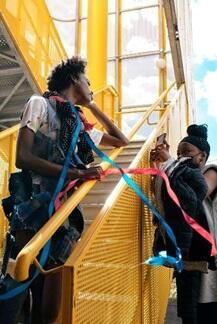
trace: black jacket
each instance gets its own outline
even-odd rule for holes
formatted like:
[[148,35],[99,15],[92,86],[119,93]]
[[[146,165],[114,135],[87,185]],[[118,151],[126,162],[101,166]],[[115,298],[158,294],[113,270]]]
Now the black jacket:
[[[188,162],[184,162],[175,168],[169,179],[170,179],[170,184],[177,196],[183,209],[203,227],[208,230],[208,226],[205,213],[203,207],[202,202],[206,195],[207,191],[207,186],[204,178],[199,168],[196,168]],[[194,230],[190,226],[185,220],[181,211],[168,195],[164,184],[162,187],[162,198],[164,209],[166,222],[170,225],[176,237],[178,246],[180,247],[182,254],[184,260],[197,261],[208,261],[210,256],[211,244],[204,239]],[[169,255],[175,256],[175,250],[174,246],[168,237],[159,235],[159,229],[156,235],[154,247],[158,250],[166,249]]]

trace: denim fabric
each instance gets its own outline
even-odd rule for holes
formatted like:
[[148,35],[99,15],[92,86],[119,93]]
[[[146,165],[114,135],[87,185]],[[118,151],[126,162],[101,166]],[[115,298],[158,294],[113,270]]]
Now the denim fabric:
[[36,233],[43,225],[48,219],[48,212],[47,214],[48,205],[50,201],[50,195],[46,192],[42,192],[44,193],[37,194],[31,199],[28,200],[17,205],[15,205],[13,215],[11,222],[11,229],[12,231],[23,230],[28,230],[32,231]]
[[[48,221],[48,213],[47,213],[50,196],[48,192],[43,192],[35,195],[34,194],[34,198],[15,206],[14,213],[11,222],[11,231],[14,232],[20,230],[26,230],[35,233]],[[82,214],[79,208],[75,208],[69,216],[68,221],[64,225],[59,228],[52,238],[51,248],[49,258],[58,263],[64,263],[67,259],[71,253],[74,244],[80,237],[83,230],[84,224]]]
[[52,239],[50,254],[50,259],[59,264],[59,263],[64,264],[69,256],[70,256],[73,247],[76,242],[80,237],[80,233],[74,227],[70,227],[67,229],[63,226],[61,226],[54,235]]

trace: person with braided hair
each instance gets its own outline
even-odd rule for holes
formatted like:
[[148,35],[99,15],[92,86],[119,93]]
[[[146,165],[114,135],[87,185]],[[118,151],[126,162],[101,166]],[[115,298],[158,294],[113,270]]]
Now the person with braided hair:
[[[173,230],[180,248],[184,262],[184,270],[180,273],[175,273],[177,290],[177,308],[178,316],[181,317],[183,324],[204,324],[204,318],[207,318],[207,323],[212,324],[217,323],[217,316],[208,314],[204,310],[209,308],[205,301],[217,301],[217,285],[213,288],[217,281],[216,272],[216,257],[210,257],[211,253],[211,244],[202,237],[187,224],[183,218],[180,211],[171,200],[160,180],[155,178],[155,197],[157,201],[157,206]],[[217,167],[205,165],[210,153],[210,146],[207,140],[207,126],[192,124],[187,129],[187,136],[182,139],[178,146],[177,153],[177,160],[169,155],[169,146],[166,142],[152,150],[151,155],[151,162],[153,162],[166,172],[169,178],[171,186],[179,199],[182,208],[203,227],[212,234],[216,240],[217,234],[215,227],[217,216],[215,201],[217,186]],[[159,224],[157,226],[154,244],[154,254],[161,250],[166,250],[169,255],[174,255],[174,249],[170,241],[164,234]],[[216,277],[216,280],[211,283],[210,278]],[[209,283],[210,289],[210,293],[207,292]]]
[[[93,94],[90,88],[90,84],[85,74],[86,62],[79,57],[75,56],[58,64],[51,72],[48,78],[48,90],[42,96],[34,94],[27,102],[22,116],[17,145],[16,167],[30,174],[32,184],[31,197],[40,197],[43,193],[43,202],[53,194],[63,167],[68,150],[77,125],[77,118],[71,109],[72,105],[77,111],[82,124],[75,150],[72,155],[66,181],[75,179],[86,180],[100,179],[101,167],[88,167],[94,160],[92,151],[86,139],[87,135],[97,145],[107,145],[115,147],[126,146],[129,142],[125,136],[116,126],[97,106],[93,101]],[[56,323],[58,316],[61,299],[61,273],[54,273],[44,277],[40,275],[31,286],[32,300],[31,323]],[[45,268],[49,269],[64,264],[71,253],[74,245],[81,235],[84,225],[82,214],[78,206],[70,215],[67,222],[62,225],[53,236],[49,257]],[[33,212],[33,208],[28,208],[31,203],[31,199],[25,207],[25,201],[17,207],[9,225],[15,238],[15,246],[10,257],[15,258],[19,252],[49,218],[45,206],[41,206],[41,201],[37,201],[41,208]],[[27,292],[2,303],[0,308],[0,323],[18,324],[18,318],[26,298]],[[77,105],[87,107],[107,132],[100,131],[87,121],[83,112]],[[50,198],[45,204],[48,206]]]

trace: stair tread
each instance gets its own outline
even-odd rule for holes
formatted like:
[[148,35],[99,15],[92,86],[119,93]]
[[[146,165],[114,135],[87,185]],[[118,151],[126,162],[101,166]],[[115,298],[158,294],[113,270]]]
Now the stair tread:
[[111,190],[105,190],[101,189],[103,190],[97,189],[99,190],[95,189],[97,190],[91,190],[88,194],[88,195],[91,194],[95,195],[98,194],[110,194],[111,192]]
[[[125,156],[133,156],[133,157],[138,153],[139,149],[138,150],[137,152],[131,152],[125,151],[121,153],[120,154],[118,157]],[[95,157],[98,157],[96,154]]]
[[90,208],[97,207],[101,207],[105,204],[103,203],[83,203],[81,202],[82,207],[86,207]]

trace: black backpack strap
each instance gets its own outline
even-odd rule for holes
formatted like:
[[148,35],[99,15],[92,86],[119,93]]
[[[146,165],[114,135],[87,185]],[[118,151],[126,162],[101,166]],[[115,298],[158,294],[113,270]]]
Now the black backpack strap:
[[6,237],[6,242],[4,255],[3,260],[1,271],[1,276],[5,277],[7,270],[8,263],[11,255],[11,252],[15,242],[15,239],[13,235],[9,232],[7,232]]

